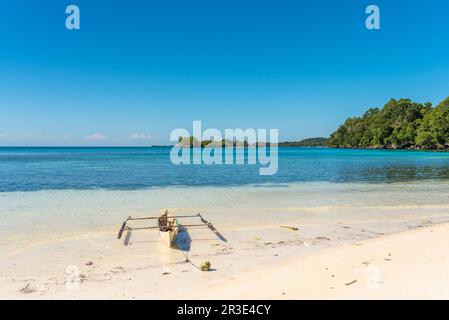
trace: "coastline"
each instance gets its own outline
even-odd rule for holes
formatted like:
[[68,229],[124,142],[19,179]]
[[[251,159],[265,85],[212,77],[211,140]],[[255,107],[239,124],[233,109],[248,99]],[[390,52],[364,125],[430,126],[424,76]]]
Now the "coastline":
[[322,146],[321,148],[339,149],[346,150],[369,150],[390,151],[412,151],[431,152],[449,152],[449,148],[430,148],[408,147],[376,147],[347,147],[327,146]]
[[[439,277],[430,276],[441,269],[431,269],[437,255],[444,262],[449,256],[443,245],[447,241],[444,231],[449,229],[449,205],[432,203],[372,206],[366,197],[362,206],[339,206],[335,203],[321,206],[299,207],[293,200],[298,191],[307,194],[308,198],[313,197],[313,190],[318,189],[320,198],[327,194],[322,184],[305,189],[299,186],[281,190],[269,187],[245,192],[247,207],[222,203],[220,207],[186,208],[170,209],[177,215],[199,211],[203,213],[226,238],[223,242],[207,229],[192,229],[180,236],[178,249],[171,249],[161,245],[157,233],[145,232],[133,233],[128,244],[115,238],[120,222],[114,212],[100,211],[100,215],[116,222],[99,228],[85,229],[81,232],[65,231],[60,234],[55,230],[23,246],[19,240],[20,246],[0,256],[0,299],[213,299],[217,298],[248,299],[269,299],[348,298],[383,297],[383,286],[405,287],[411,293],[405,280],[390,280],[390,275],[399,269],[413,279],[418,276],[413,269],[408,270],[412,256],[400,256],[421,247],[423,252],[432,252],[432,257],[419,256],[420,272],[429,273],[428,283],[441,282]],[[125,209],[135,202],[145,208],[145,199],[150,198],[148,192],[126,193],[105,192],[93,195],[92,201],[100,202],[99,208],[84,199],[86,207],[95,211],[101,208],[101,199],[115,207],[110,198],[125,203]],[[366,271],[369,266],[378,266],[382,272],[380,289],[365,292]],[[22,206],[42,198],[48,199],[48,193],[24,193],[20,196]],[[81,219],[79,206],[62,218],[66,224],[73,218]],[[212,272],[202,272],[196,269],[202,261],[212,261]],[[222,198],[224,192],[219,188],[213,192],[207,188],[211,203],[218,203],[212,194]],[[229,201],[235,202],[242,190],[233,190],[236,194],[228,192]],[[85,193],[72,191],[69,195],[73,199],[85,198]],[[400,298],[398,290],[388,290],[387,298]],[[329,186],[331,192],[338,194],[351,188],[347,186],[339,190],[334,186]],[[18,238],[0,239],[3,247],[15,242]],[[53,197],[63,200],[68,194],[52,192]],[[167,190],[173,202],[176,190]],[[436,298],[446,297],[445,293],[440,290]],[[387,189],[392,198],[395,193],[391,186]],[[281,226],[299,227],[297,232]],[[408,186],[399,185],[398,191]],[[270,196],[270,201],[260,202]],[[95,224],[100,226],[101,219]],[[377,201],[379,194],[372,201]]]

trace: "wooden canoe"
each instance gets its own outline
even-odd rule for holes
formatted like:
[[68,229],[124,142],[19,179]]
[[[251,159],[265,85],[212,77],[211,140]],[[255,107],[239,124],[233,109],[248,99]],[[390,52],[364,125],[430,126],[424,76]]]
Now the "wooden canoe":
[[176,217],[168,217],[168,212],[165,212],[165,214],[158,218],[158,224],[161,241],[166,245],[170,247],[173,245],[176,239],[178,232],[178,227],[179,229],[178,223]]
[[[200,218],[202,224],[183,224],[182,226],[183,228],[190,227],[207,227],[213,231],[222,241],[227,242],[227,241],[210,222],[204,219],[201,214],[191,215],[168,216],[168,210],[161,216],[140,217],[134,218],[130,216],[123,222],[119,230],[117,237],[119,239],[121,239],[124,232],[130,232],[136,230],[159,229],[161,241],[165,244],[170,247],[175,243],[178,233],[179,227],[178,218]],[[149,220],[157,220],[157,226],[147,226],[137,227],[129,226],[128,223],[132,221],[146,221]]]

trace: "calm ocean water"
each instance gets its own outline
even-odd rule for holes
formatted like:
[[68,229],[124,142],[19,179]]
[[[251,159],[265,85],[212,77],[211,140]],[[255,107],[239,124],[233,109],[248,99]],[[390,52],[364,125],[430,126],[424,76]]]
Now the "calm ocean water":
[[279,170],[275,176],[259,176],[259,165],[173,165],[169,158],[170,148],[166,147],[138,148],[10,148],[2,147],[0,151],[0,192],[48,190],[88,190],[95,189],[118,190],[135,190],[154,187],[181,186],[239,186],[253,184],[276,184],[300,182],[369,183],[387,183],[429,180],[449,180],[449,153],[439,152],[366,150],[347,150],[320,148],[279,148]]
[[449,153],[400,151],[360,150],[343,150],[320,148],[280,148],[279,153],[279,170],[275,176],[259,176],[259,165],[173,165],[170,160],[170,147],[150,148],[0,148],[0,258],[12,254],[39,243],[45,243],[75,237],[89,237],[93,234],[107,232],[115,236],[116,230],[125,217],[155,214],[168,208],[179,215],[202,212],[221,227],[237,225],[248,227],[256,225],[277,225],[283,221],[287,224],[300,221],[301,225],[335,225],[342,223],[370,223],[380,232],[391,232],[391,226],[398,222],[400,231],[409,227],[409,221],[449,221]]

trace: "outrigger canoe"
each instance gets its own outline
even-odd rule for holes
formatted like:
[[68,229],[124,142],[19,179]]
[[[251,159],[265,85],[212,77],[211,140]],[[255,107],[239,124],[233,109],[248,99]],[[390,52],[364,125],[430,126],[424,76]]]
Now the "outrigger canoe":
[[[118,233],[117,239],[121,239],[123,234],[125,231],[129,232],[135,230],[154,229],[158,229],[162,243],[170,247],[174,245],[178,234],[179,228],[194,227],[207,227],[215,233],[221,240],[226,242],[226,240],[211,223],[203,218],[201,214],[184,216],[169,216],[167,209],[164,214],[160,216],[132,218],[134,217],[129,216],[123,223]],[[132,227],[128,226],[128,222],[133,221],[142,221],[144,220],[157,220],[157,226]],[[178,219],[179,218],[200,218],[202,224],[192,224],[180,225]]]

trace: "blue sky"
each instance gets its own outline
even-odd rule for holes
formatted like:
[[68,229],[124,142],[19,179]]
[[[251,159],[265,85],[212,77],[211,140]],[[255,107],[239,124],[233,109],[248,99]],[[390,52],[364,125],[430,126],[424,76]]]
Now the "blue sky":
[[[360,114],[370,107],[383,105],[388,99],[405,97],[419,101],[437,103],[449,95],[449,2],[445,0],[378,0],[368,1],[346,0],[311,1],[288,0],[204,0],[124,1],[74,0],[68,1],[0,0],[0,145],[143,145],[168,143],[169,133],[176,128],[191,128],[193,120],[201,120],[204,127],[224,128],[278,128],[281,140],[329,135],[346,117]],[[365,28],[365,8],[370,4],[379,5],[381,12],[381,31],[370,31]],[[70,31],[65,28],[65,7],[70,4],[79,5],[81,12],[81,30]]]

